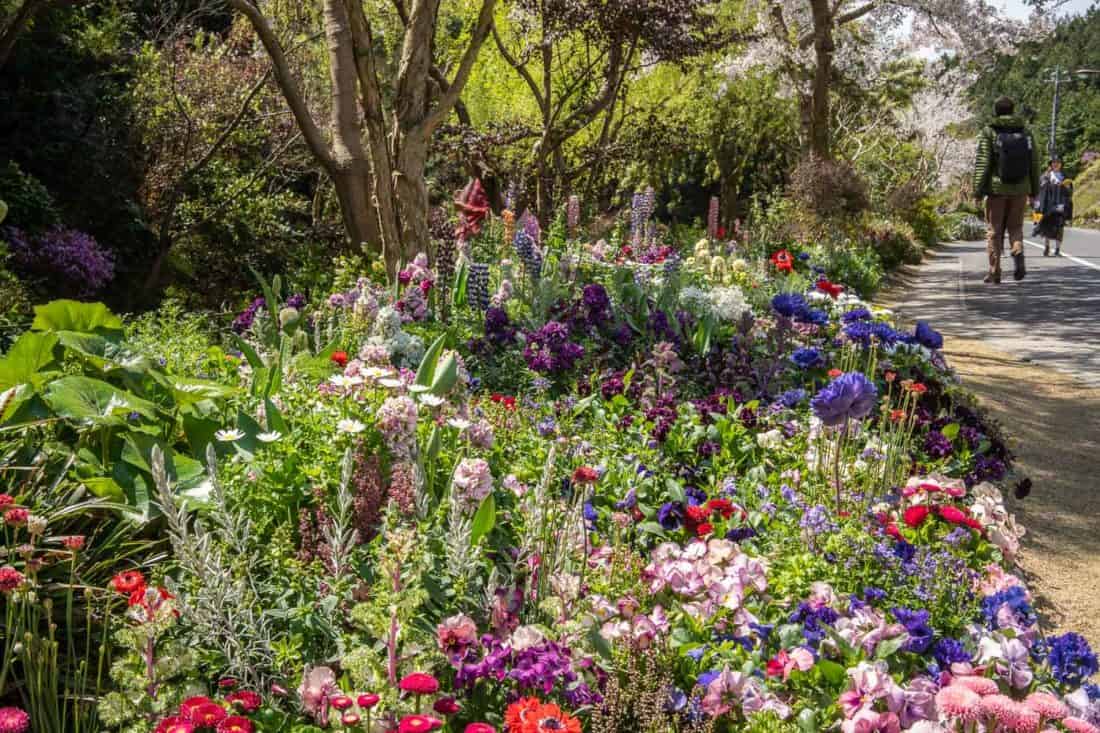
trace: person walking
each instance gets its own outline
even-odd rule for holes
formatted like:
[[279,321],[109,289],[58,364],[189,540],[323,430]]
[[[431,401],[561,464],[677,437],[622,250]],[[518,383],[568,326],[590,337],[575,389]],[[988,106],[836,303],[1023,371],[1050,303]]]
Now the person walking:
[[1072,199],[1072,182],[1063,174],[1061,159],[1056,156],[1049,161],[1049,167],[1040,180],[1040,192],[1036,210],[1041,217],[1035,229],[1035,235],[1044,238],[1044,256],[1050,256],[1051,239],[1055,245],[1054,256],[1061,256],[1060,250],[1066,224],[1072,219],[1073,206]]
[[1000,97],[994,104],[994,120],[980,133],[973,179],[974,193],[980,199],[984,197],[987,228],[987,250],[989,261],[989,271],[983,282],[990,283],[1001,283],[1001,262],[1005,234],[1009,237],[1014,264],[1014,278],[1021,281],[1026,275],[1023,247],[1023,224],[1029,201],[1038,197],[1039,191],[1039,159],[1033,136],[1019,116],[1015,115],[1015,104],[1009,97]]

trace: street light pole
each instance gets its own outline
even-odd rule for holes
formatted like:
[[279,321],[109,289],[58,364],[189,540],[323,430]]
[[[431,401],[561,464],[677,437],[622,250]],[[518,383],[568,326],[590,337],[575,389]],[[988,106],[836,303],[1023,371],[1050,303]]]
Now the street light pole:
[[1052,160],[1056,154],[1057,117],[1058,117],[1060,102],[1060,86],[1062,73],[1060,67],[1056,66],[1054,72],[1054,85],[1052,109],[1048,147],[1048,158]]

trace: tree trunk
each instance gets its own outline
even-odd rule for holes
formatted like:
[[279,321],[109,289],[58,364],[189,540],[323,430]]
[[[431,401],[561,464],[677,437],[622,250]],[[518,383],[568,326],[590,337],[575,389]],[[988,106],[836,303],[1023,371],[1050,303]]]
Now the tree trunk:
[[357,161],[329,173],[339,202],[345,231],[350,245],[354,248],[365,247],[380,248],[381,240],[377,216],[373,209],[370,191],[370,170],[366,161]]
[[833,37],[833,17],[827,0],[811,0],[811,6],[814,29],[814,45],[815,62],[810,110],[811,131],[809,143],[811,152],[820,159],[829,159],[831,143],[829,86],[832,74],[832,61],[835,48]]
[[400,227],[400,243],[398,248],[388,249],[385,254],[388,268],[393,271],[398,262],[404,263],[410,261],[418,252],[428,252],[429,232],[429,193],[424,175],[428,150],[427,141],[415,135],[403,138],[394,158],[394,195]]

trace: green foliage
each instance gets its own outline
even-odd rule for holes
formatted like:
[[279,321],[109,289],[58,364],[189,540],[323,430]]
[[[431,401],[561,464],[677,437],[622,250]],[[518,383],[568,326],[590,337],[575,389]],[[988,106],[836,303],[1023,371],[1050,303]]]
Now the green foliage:
[[1093,163],[1081,173],[1075,182],[1074,195],[1075,217],[1081,220],[1095,221],[1100,220],[1100,163]]
[[6,426],[27,433],[48,430],[50,449],[71,459],[73,476],[97,496],[129,504],[133,519],[144,522],[152,517],[150,453],[156,446],[166,453],[169,472],[181,491],[193,488],[203,481],[203,466],[197,461],[221,424],[225,400],[233,390],[214,382],[175,376],[131,348],[122,338],[122,321],[101,304],[57,301],[37,308],[32,331],[24,332],[0,361],[0,389],[6,390],[5,412],[0,417]]
[[870,245],[877,254],[884,267],[888,270],[893,270],[903,264],[917,264],[921,261],[923,248],[913,228],[904,222],[881,218],[870,218],[865,225],[865,232],[870,241]]
[[15,161],[9,161],[6,166],[0,168],[0,198],[5,202],[4,211],[7,216],[0,216],[0,222],[31,232],[40,232],[60,223],[61,217],[50,194],[38,179],[24,172]]

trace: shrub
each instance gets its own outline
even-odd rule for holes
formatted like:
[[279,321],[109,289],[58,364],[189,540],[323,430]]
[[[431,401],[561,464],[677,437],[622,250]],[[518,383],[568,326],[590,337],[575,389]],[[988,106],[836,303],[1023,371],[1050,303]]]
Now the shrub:
[[802,160],[792,173],[789,191],[791,196],[804,207],[821,218],[830,218],[857,214],[869,207],[869,196],[867,184],[852,165],[844,161],[825,160],[817,157],[809,157]]
[[870,246],[879,256],[886,270],[893,270],[903,264],[919,264],[923,254],[923,248],[913,228],[905,222],[891,219],[874,218],[867,223],[865,233]]
[[36,238],[23,230],[12,227],[6,233],[15,265],[28,274],[41,277],[49,291],[82,296],[94,295],[113,279],[115,271],[113,254],[105,249],[89,234],[73,229],[54,227]]
[[943,225],[944,232],[947,238],[958,241],[971,241],[980,240],[985,237],[986,229],[985,222],[979,217],[964,210],[945,215]]
[[0,198],[6,202],[8,209],[6,224],[33,232],[40,232],[58,225],[60,218],[51,196],[43,184],[32,176],[23,172],[15,162],[11,161],[0,169]]

